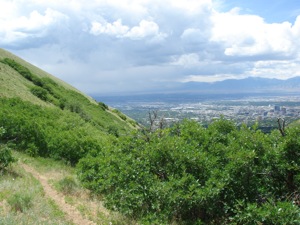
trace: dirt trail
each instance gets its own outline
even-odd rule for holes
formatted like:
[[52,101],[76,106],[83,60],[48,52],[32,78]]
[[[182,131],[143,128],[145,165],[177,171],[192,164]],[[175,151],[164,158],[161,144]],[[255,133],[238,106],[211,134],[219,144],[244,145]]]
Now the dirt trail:
[[55,202],[61,210],[65,213],[66,217],[66,219],[78,225],[94,225],[95,223],[83,217],[77,209],[69,204],[65,202],[64,197],[65,196],[59,193],[51,187],[48,183],[49,178],[43,176],[30,166],[26,164],[22,163],[19,164],[24,168],[24,170],[27,172],[31,174],[38,180],[39,180],[45,192],[45,195],[55,201]]

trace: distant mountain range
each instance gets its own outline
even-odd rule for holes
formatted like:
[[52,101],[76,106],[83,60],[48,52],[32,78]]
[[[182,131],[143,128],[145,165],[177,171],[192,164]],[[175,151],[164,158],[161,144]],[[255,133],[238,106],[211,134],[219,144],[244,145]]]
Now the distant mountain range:
[[202,93],[200,92],[211,93],[268,93],[268,92],[272,93],[277,92],[300,92],[300,77],[296,77],[285,80],[274,79],[262,78],[256,78],[250,77],[243,79],[230,79],[216,82],[212,83],[200,82],[188,82],[183,84],[179,87],[178,91],[189,92],[197,92]]

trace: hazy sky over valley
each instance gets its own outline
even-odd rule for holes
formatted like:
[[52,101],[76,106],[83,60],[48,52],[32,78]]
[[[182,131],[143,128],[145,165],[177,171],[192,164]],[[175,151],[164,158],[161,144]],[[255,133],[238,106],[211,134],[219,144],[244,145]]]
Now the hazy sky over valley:
[[89,94],[107,94],[117,92],[144,92],[176,86],[177,82],[198,81],[205,81],[209,82],[231,78],[264,77],[284,79],[300,75],[300,1],[296,0],[158,0],[71,0],[67,1],[55,0],[0,0],[0,47],[8,50]]

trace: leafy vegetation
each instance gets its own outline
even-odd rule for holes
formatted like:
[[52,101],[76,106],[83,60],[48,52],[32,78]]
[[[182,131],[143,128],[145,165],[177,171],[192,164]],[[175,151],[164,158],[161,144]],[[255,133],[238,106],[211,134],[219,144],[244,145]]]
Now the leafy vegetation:
[[[300,141],[299,143],[300,130],[299,126],[287,129],[284,138],[278,131],[274,131],[270,134],[265,134],[258,130],[244,126],[238,129],[231,121],[222,119],[212,123],[209,127],[205,128],[193,121],[185,121],[171,128],[156,131],[146,136],[138,132],[129,137],[122,137],[117,144],[106,146],[99,152],[90,152],[85,158],[81,159],[78,165],[78,175],[85,186],[105,198],[106,206],[149,224],[166,224],[176,221],[183,224],[251,224],[255,223],[270,224],[299,224],[300,220],[299,197]],[[275,212],[281,213],[274,217]]]
[[[5,145],[4,145],[0,143],[0,171],[2,171],[8,167],[11,163],[15,162],[15,160],[13,156],[12,157],[11,149]],[[5,133],[5,131],[3,127],[0,127],[0,139]]]
[[65,111],[58,110],[54,108],[43,108],[21,100],[19,99],[8,99],[2,98],[0,101],[1,108],[0,113],[0,125],[6,128],[6,132],[3,136],[4,140],[14,146],[18,149],[26,152],[31,155],[36,156],[52,157],[56,159],[62,159],[74,165],[74,164],[88,152],[92,150],[100,151],[104,142],[109,141],[112,137],[94,126],[90,123],[85,122],[78,114]]

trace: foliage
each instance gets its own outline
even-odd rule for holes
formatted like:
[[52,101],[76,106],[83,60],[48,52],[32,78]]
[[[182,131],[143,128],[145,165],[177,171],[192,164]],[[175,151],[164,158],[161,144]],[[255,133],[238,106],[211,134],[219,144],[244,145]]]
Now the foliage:
[[109,108],[106,104],[102,102],[98,102],[99,107],[104,110],[108,110]]
[[13,156],[12,157],[11,149],[6,146],[0,146],[0,170],[2,170],[8,167],[11,163],[15,162],[15,160]]
[[100,151],[102,145],[106,143],[111,137],[91,124],[84,121],[78,114],[67,111],[58,110],[54,108],[44,108],[30,103],[24,102],[19,99],[6,99],[4,98],[0,100],[1,109],[0,112],[0,126],[5,127],[6,132],[2,138],[7,142],[11,142],[16,144],[16,148],[20,150],[36,156],[52,157],[56,159],[62,159],[73,165],[88,152],[92,150],[96,151]]
[[30,70],[18,63],[14,60],[9,58],[4,58],[1,62],[8,65],[14,69],[19,73],[25,78],[31,81],[33,81],[35,77],[30,71]]
[[[0,171],[8,167],[11,163],[15,162],[15,160],[13,156],[12,157],[11,149],[4,145],[3,144],[2,146],[0,142]],[[0,139],[5,133],[5,131],[3,127],[0,127]]]
[[[298,162],[299,146],[299,132],[298,128],[287,129],[286,136],[282,138],[278,131],[268,134],[263,133],[255,127],[251,128],[244,126],[237,128],[232,122],[221,118],[205,128],[193,121],[185,121],[170,128],[154,132],[146,136],[138,132],[126,137],[121,137],[119,142],[114,145],[104,146],[100,152],[91,152],[79,162],[77,166],[79,178],[86,187],[105,198],[106,206],[147,223],[154,224],[162,224],[177,221],[183,224],[228,224],[234,221],[238,224],[252,224],[254,220],[247,216],[250,211],[259,222],[266,217],[271,222],[266,224],[283,224],[289,217],[298,223],[300,222],[300,211],[295,202],[287,195],[299,192],[299,166]],[[286,218],[271,216],[277,210],[282,211],[282,215],[292,214]],[[290,157],[292,153],[295,157]]]
[[239,204],[236,211],[236,215],[232,218],[232,223],[237,224],[249,225],[256,224],[286,224],[293,225],[299,224],[300,216],[300,212],[299,207],[295,205],[291,202],[281,201],[283,202],[271,202],[267,201],[267,202],[261,205],[257,205],[256,203],[248,204],[244,207]]
[[30,89],[31,93],[39,98],[44,101],[47,101],[48,99],[48,92],[44,89],[38,86],[35,86]]

